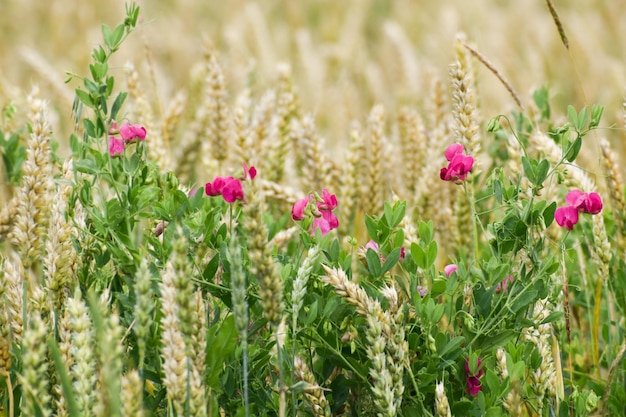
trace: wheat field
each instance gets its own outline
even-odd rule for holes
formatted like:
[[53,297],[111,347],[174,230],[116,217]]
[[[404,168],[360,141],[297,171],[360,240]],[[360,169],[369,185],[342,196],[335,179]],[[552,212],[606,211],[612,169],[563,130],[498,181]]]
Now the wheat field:
[[0,0],[0,416],[546,416],[617,416],[626,414],[626,331],[626,201],[623,175],[626,69],[626,11],[618,1],[544,0],[529,1],[293,0],[244,1],[150,0],[135,2]]

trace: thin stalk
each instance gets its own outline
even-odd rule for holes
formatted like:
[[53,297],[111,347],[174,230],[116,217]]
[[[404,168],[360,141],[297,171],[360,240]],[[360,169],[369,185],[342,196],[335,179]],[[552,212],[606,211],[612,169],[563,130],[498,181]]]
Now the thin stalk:
[[244,397],[244,401],[245,417],[249,417],[249,396],[248,373],[248,359],[247,344],[247,340],[243,338],[242,343],[243,367],[243,379]]

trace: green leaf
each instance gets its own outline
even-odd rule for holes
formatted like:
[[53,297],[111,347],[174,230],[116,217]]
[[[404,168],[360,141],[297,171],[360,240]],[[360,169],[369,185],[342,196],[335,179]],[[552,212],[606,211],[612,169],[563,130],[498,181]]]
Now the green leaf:
[[564,315],[565,314],[561,311],[553,311],[543,320],[538,324],[545,324],[554,322],[560,320]]
[[105,24],[102,25],[102,30],[103,40],[106,46],[107,46],[111,49],[113,49],[112,46],[112,32],[109,26]]
[[516,313],[520,310],[528,306],[535,301],[538,294],[537,290],[528,290],[520,295],[520,296],[516,298],[511,307],[511,312]]
[[91,108],[95,107],[94,106],[94,103],[89,93],[79,88],[78,87],[75,91],[76,95],[81,102],[85,105]]
[[501,408],[496,406],[493,406],[486,410],[485,414],[483,415],[486,417],[499,417],[503,415],[502,412]]
[[411,243],[411,256],[413,260],[418,267],[422,269],[426,269],[426,254],[424,250],[423,250],[421,246],[415,243]]
[[551,115],[551,111],[549,103],[549,93],[547,88],[544,86],[537,90],[533,94],[533,99],[537,107],[540,111],[542,121],[543,120],[549,120]]
[[447,283],[446,280],[438,279],[434,279],[432,285],[431,290],[430,290],[432,297],[435,297],[445,292],[447,287]]
[[75,160],[73,165],[75,170],[79,172],[94,175],[97,173],[98,169],[97,165],[94,160],[88,159],[81,159],[79,160]]
[[500,180],[496,179],[493,183],[493,188],[495,197],[498,204],[502,204],[503,200],[503,193],[502,184]]
[[72,383],[67,371],[66,365],[63,359],[59,348],[53,336],[48,338],[48,347],[54,363],[58,378],[60,379],[63,395],[67,404],[67,412],[70,417],[80,417],[80,410],[74,396],[74,391]]
[[436,241],[431,241],[428,246],[427,252],[426,267],[427,268],[428,268],[433,265],[436,260],[438,251],[438,246]]
[[539,186],[544,182],[547,177],[550,168],[550,164],[547,159],[542,159],[539,163],[537,168],[536,175],[536,185]]
[[237,345],[237,332],[233,315],[229,315],[221,324],[219,323],[209,328],[207,334],[206,353],[206,363],[207,367],[206,374],[206,381],[208,386],[219,392],[222,391],[219,377],[224,367],[224,363],[228,357],[233,354]]
[[212,282],[213,278],[215,275],[219,267],[220,261],[220,254],[218,251],[208,263],[203,272],[202,276],[204,280],[208,282]]
[[372,249],[368,248],[366,252],[366,259],[368,267],[369,272],[373,277],[377,277],[381,276],[381,268],[380,259],[378,253]]
[[554,214],[556,210],[557,204],[556,206],[556,202],[552,202],[551,204],[546,207],[542,214],[542,215],[544,222],[546,228],[550,226],[554,220]]
[[578,115],[578,122],[577,129],[578,131],[582,131],[585,127],[586,123],[587,125],[588,111],[587,106],[584,106],[583,108]]
[[528,179],[532,184],[536,184],[536,179],[537,179],[533,165],[531,161],[535,163],[536,166],[536,161],[534,160],[530,160],[524,156],[522,156],[522,163],[525,175],[526,175]]
[[577,127],[578,125],[578,115],[575,109],[572,105],[568,105],[567,111],[568,117],[569,120],[572,126]]
[[465,338],[462,336],[457,336],[450,340],[443,349],[439,352],[442,357],[444,357],[448,354],[455,351],[458,351],[461,345],[465,342]]
[[113,49],[114,50],[118,48],[122,40],[124,33],[125,27],[123,24],[119,24],[114,30],[111,36],[111,45],[112,43],[111,49]]
[[566,151],[565,159],[570,162],[572,162],[575,160],[581,149],[582,143],[582,136],[578,136],[574,142]]
[[383,275],[396,265],[399,260],[400,256],[401,249],[400,248],[396,248],[388,255],[382,267],[381,271],[381,275]]
[[110,118],[113,120],[115,120],[119,111],[121,108],[128,94],[127,92],[119,92],[112,106]]
[[418,231],[419,237],[423,242],[427,243],[431,241],[432,240],[433,232],[433,222],[431,221],[427,222],[429,223],[422,222],[424,221],[419,221],[418,226]]
[[589,125],[589,129],[593,129],[597,127],[599,125],[602,115],[604,111],[604,107],[599,105],[593,105],[591,109],[591,120]]

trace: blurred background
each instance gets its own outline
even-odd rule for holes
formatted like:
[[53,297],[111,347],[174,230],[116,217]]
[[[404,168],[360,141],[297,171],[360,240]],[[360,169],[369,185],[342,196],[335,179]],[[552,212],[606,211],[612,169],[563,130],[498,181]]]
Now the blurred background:
[[[266,1],[216,0],[141,0],[140,25],[113,60],[112,73],[123,84],[125,63],[132,62],[140,75],[143,87],[157,109],[167,106],[177,92],[193,90],[193,79],[208,47],[217,51],[231,99],[246,85],[257,98],[276,82],[278,64],[289,63],[303,109],[315,115],[319,133],[340,143],[348,137],[349,123],[354,119],[364,121],[373,104],[382,102],[391,118],[401,105],[411,105],[426,113],[433,78],[447,80],[449,66],[454,58],[454,41],[459,32],[506,76],[525,102],[530,102],[533,90],[545,85],[550,89],[554,115],[566,115],[566,105],[602,104],[607,108],[602,126],[622,127],[626,47],[626,11],[621,0],[554,0],[569,40],[570,50],[564,48],[545,1],[468,0],[270,0]],[[0,105],[27,93],[38,84],[42,97],[50,101],[56,110],[55,129],[57,137],[71,132],[70,110],[75,84],[63,84],[66,70],[87,76],[91,50],[101,41],[101,24],[113,27],[124,19],[124,0],[0,0]],[[482,120],[516,109],[511,97],[487,68],[476,62],[477,92]],[[614,129],[605,133],[615,142],[623,135]]]

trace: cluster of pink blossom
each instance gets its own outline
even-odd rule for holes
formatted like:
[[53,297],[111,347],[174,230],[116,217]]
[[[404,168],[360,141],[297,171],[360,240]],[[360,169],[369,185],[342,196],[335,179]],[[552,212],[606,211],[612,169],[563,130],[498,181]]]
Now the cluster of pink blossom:
[[[379,258],[381,262],[381,263],[385,263],[386,259],[383,255],[379,253],[380,247],[379,249],[379,244],[374,241],[375,240],[369,240],[364,247],[365,251],[369,250],[367,249],[372,249],[375,253],[379,254]],[[400,255],[399,259],[400,261],[404,260],[404,259],[406,255],[406,251],[404,247],[400,247]]]
[[[125,122],[118,128],[117,122],[112,122],[109,131],[109,153],[111,157],[120,156],[123,154],[125,145],[131,143],[144,140],[146,136],[146,128],[140,125]],[[121,138],[116,137],[117,133]]]
[[451,274],[458,271],[458,266],[455,264],[449,264],[444,267],[444,272],[446,276],[446,277],[450,277]]
[[505,278],[502,282],[497,284],[496,288],[495,293],[498,294],[502,292],[506,294],[507,292],[508,294],[508,285],[513,283],[514,279],[513,275],[509,275],[509,276]]
[[566,199],[567,206],[563,206],[556,209],[554,216],[555,220],[559,226],[572,230],[574,225],[579,221],[579,213],[598,214],[602,210],[603,206],[601,198],[597,193],[593,192],[587,193],[580,190],[572,190],[567,194]]
[[471,373],[469,365],[469,358],[465,361],[466,378],[467,390],[468,394],[473,397],[477,396],[480,391],[482,390],[482,386],[480,380],[483,374],[483,370],[481,368],[480,370],[481,362],[480,356],[477,361],[478,371],[474,374]]
[[464,154],[464,148],[462,144],[456,143],[449,146],[448,147],[445,152],[445,157],[449,162],[448,167],[441,168],[440,173],[440,179],[447,181],[451,181],[457,183],[464,181],[467,177],[468,173],[472,170],[474,163],[474,159],[472,156]]
[[[339,224],[338,220],[333,211],[337,206],[337,200],[335,195],[330,193],[324,188],[321,196],[313,194],[297,201],[292,207],[292,218],[297,221],[301,221],[309,214],[313,219],[310,230],[311,235],[315,235],[317,228],[321,231],[322,235],[325,235],[332,230],[337,228]],[[314,206],[310,203],[316,202]]]
[[244,173],[242,178],[235,178],[231,176],[225,177],[218,176],[211,182],[205,183],[205,193],[209,196],[216,196],[221,195],[227,203],[233,203],[238,200],[244,201],[244,195],[241,181],[248,179],[253,180],[257,175],[256,169],[253,165],[249,167],[243,162]]

